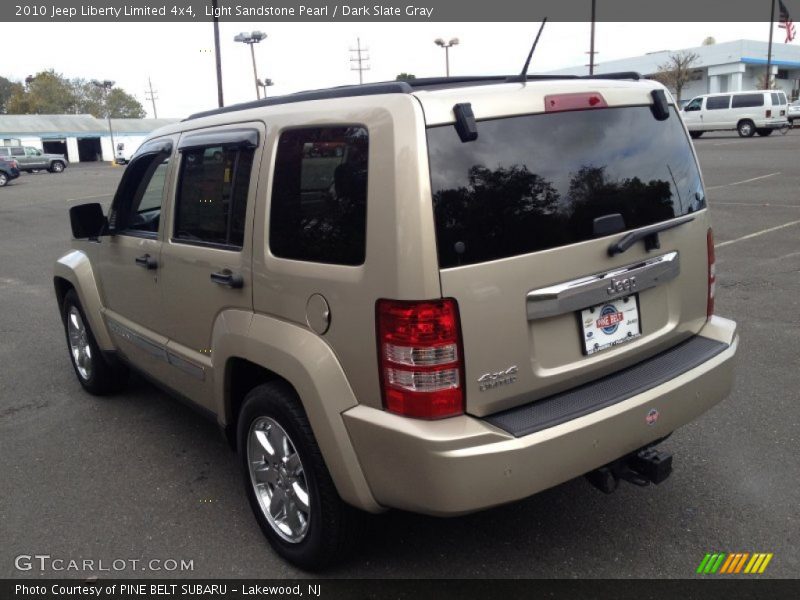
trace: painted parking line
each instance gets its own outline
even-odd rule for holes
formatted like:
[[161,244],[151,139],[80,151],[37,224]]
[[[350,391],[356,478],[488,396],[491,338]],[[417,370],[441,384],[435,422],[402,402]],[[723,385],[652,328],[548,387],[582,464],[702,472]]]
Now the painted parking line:
[[733,240],[729,240],[715,245],[715,248],[719,248],[750,239],[779,230],[800,224],[800,220],[796,220],[787,223],[752,233]]
[[706,187],[706,190],[715,189],[726,187],[734,186],[755,181],[764,179],[775,176],[780,174],[780,171],[756,177],[740,181],[719,185]]

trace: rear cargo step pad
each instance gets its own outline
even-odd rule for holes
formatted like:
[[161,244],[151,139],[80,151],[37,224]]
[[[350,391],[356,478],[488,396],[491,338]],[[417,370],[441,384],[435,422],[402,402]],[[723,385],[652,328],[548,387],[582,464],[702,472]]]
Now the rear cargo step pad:
[[700,365],[728,348],[727,344],[700,336],[695,336],[654,357],[585,385],[486,417],[485,421],[517,437],[524,436],[565,422],[618,403],[662,384]]

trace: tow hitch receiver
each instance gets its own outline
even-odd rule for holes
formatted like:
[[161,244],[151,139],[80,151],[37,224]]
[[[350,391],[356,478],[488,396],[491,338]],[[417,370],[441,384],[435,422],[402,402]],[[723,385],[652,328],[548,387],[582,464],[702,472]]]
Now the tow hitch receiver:
[[586,477],[591,484],[608,495],[612,493],[617,489],[620,479],[639,486],[646,486],[650,483],[659,484],[668,478],[672,469],[672,457],[671,453],[660,451],[652,447],[642,449],[588,473]]

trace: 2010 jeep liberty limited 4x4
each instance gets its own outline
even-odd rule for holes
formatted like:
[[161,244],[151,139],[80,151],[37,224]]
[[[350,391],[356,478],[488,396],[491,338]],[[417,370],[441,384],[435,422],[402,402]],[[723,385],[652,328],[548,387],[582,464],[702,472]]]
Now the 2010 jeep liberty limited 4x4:
[[391,507],[434,515],[458,515],[517,500],[584,474],[608,491],[621,479],[658,483],[670,473],[671,457],[652,446],[729,394],[738,339],[734,322],[714,316],[714,248],[703,184],[688,133],[670,96],[660,84],[628,77],[539,79],[458,78],[377,84],[300,93],[202,113],[153,133],[127,166],[107,217],[96,203],[71,209],[74,248],[55,265],[55,287],[74,369],[82,386],[95,395],[120,389],[131,366],[213,415],[238,451],[250,502],[260,526],[278,553],[301,567],[312,568],[331,562],[353,535],[357,509],[375,513]]

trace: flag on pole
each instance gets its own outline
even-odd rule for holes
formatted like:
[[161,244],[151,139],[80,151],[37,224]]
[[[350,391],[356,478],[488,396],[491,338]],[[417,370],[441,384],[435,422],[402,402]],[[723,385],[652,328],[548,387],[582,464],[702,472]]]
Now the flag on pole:
[[787,9],[782,0],[778,0],[779,8],[779,27],[786,30],[786,35],[785,44],[790,42],[796,37],[796,29]]

